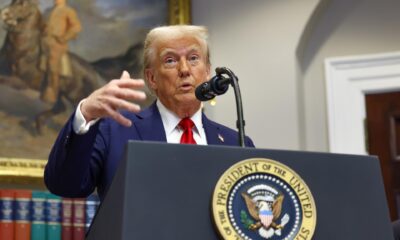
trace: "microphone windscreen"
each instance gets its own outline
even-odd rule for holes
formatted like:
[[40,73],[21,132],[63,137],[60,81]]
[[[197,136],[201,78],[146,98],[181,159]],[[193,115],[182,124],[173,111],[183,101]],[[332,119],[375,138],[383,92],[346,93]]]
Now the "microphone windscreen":
[[216,96],[210,92],[210,84],[209,82],[205,82],[201,84],[196,88],[195,93],[196,98],[201,101],[207,101],[212,99]]

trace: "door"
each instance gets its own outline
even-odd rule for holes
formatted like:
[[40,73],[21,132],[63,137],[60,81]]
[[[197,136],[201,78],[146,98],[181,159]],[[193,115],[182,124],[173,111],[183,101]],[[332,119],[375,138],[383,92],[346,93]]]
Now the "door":
[[371,155],[377,155],[380,160],[389,210],[390,210],[391,219],[394,220],[399,218],[400,202],[400,92],[389,92],[385,93],[366,94],[366,112],[367,118],[366,122],[367,138],[367,142],[368,150]]

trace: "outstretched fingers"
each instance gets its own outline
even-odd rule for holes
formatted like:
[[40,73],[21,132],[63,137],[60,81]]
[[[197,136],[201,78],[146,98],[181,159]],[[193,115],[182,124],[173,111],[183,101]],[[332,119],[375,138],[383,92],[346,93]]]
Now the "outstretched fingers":
[[129,126],[133,123],[117,111],[124,110],[135,112],[140,111],[140,107],[137,103],[146,99],[146,95],[142,89],[145,85],[143,80],[130,78],[129,73],[124,71],[120,79],[116,79],[112,80],[104,86],[92,93],[81,106],[81,111],[87,121],[98,118],[105,117],[110,117],[125,126]]
[[114,79],[109,82],[112,84],[114,84],[122,88],[126,88],[139,89],[143,88],[145,84],[143,80],[141,79],[134,79],[128,78],[130,79]]
[[102,99],[103,104],[105,104],[109,106],[113,109],[116,110],[125,110],[133,112],[137,112],[141,110],[140,106],[138,104],[131,102],[128,101],[121,98],[110,96],[103,96]]
[[142,101],[146,99],[146,94],[142,91],[135,90],[130,88],[119,88],[113,95],[118,98],[120,98],[125,100],[136,101]]
[[100,103],[101,107],[106,113],[106,115],[110,117],[116,121],[124,126],[129,127],[132,125],[132,122],[128,119],[124,117],[121,113],[116,110],[112,108],[107,104],[105,103]]

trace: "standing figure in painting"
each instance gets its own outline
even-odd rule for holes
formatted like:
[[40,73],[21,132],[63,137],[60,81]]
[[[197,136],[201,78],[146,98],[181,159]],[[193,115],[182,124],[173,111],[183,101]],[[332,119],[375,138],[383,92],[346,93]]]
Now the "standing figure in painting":
[[76,37],[81,30],[81,24],[77,16],[76,11],[67,5],[65,0],[54,0],[54,6],[49,13],[45,15],[46,20],[43,32],[43,50],[44,54],[41,63],[41,69],[46,70],[47,74],[47,81],[44,90],[41,95],[41,99],[47,102],[52,103],[56,102],[59,93],[60,83],[60,76],[71,77],[72,75],[70,60],[67,53],[68,51],[68,41]]
[[[16,90],[31,89],[43,96],[43,88],[50,82],[50,68],[57,74],[54,82],[57,84],[54,95],[57,100],[47,108],[34,115],[37,133],[41,133],[48,119],[67,110],[67,104],[77,105],[83,97],[105,84],[104,80],[96,71],[93,66],[78,55],[68,51],[67,42],[78,34],[82,28],[74,10],[65,6],[65,1],[56,1],[56,5],[48,16],[47,25],[44,25],[44,18],[41,14],[36,0],[12,0],[11,4],[1,9],[0,16],[4,27],[7,32],[3,44],[0,48],[0,85],[8,86]],[[64,74],[65,59],[67,59],[69,68],[69,75]]]

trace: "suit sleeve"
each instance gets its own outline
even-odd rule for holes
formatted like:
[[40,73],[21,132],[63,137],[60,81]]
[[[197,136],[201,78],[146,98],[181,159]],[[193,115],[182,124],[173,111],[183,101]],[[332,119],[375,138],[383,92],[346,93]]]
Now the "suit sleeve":
[[105,139],[99,132],[99,125],[101,121],[91,127],[87,133],[82,135],[75,134],[72,125],[74,114],[73,114],[61,131],[53,147],[49,156],[48,162],[45,168],[44,178],[46,186],[52,193],[66,197],[86,197],[94,191],[102,168],[102,160],[105,155],[106,144]]

